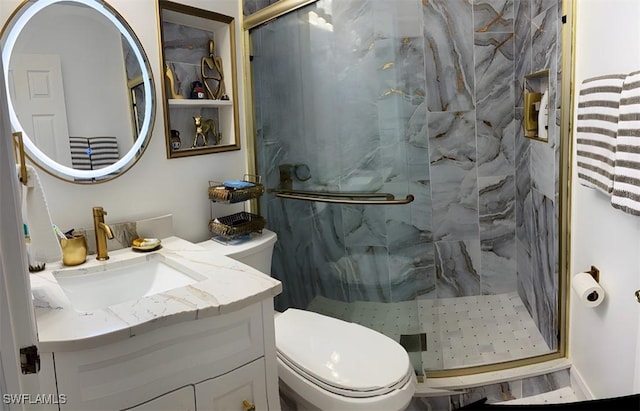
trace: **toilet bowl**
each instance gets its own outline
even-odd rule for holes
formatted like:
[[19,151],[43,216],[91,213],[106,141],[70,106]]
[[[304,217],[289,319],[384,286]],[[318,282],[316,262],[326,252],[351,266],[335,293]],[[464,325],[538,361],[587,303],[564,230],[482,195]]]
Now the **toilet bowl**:
[[[310,409],[335,410],[400,411],[407,407],[415,391],[416,378],[407,353],[402,346],[387,336],[366,327],[305,310],[290,308],[281,313],[275,312],[274,321],[280,391],[289,399],[295,402],[298,410]],[[257,235],[244,242],[234,245],[222,244],[211,240],[198,244],[206,248],[244,263],[266,274],[270,274],[273,247],[277,239],[276,233],[264,229],[261,235]]]

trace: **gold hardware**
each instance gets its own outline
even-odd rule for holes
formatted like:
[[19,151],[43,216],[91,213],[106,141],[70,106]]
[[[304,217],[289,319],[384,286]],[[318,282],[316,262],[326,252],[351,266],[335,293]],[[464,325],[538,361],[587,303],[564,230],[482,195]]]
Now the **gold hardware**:
[[[208,45],[209,49],[209,53],[208,57],[202,57],[201,62],[201,77],[208,95],[210,99],[214,99],[229,100],[228,96],[226,96],[225,91],[223,67],[222,57],[215,55],[215,42],[210,39]],[[212,80],[216,82],[216,88],[212,91],[207,80]],[[206,74],[208,69],[210,74]]]
[[[388,193],[346,193],[324,192],[289,190],[269,190],[275,192],[277,197],[288,199],[331,203],[357,205],[396,205],[407,204],[414,201],[414,196],[408,193],[405,199],[395,199],[395,195]],[[371,200],[368,198],[384,198],[381,200]]]
[[536,103],[540,103],[542,94],[537,92],[525,92],[524,99],[524,126],[526,134],[531,136],[530,132],[537,136],[538,128],[538,120],[537,116],[539,110],[536,110]]
[[596,267],[592,265],[589,271],[587,271],[594,279],[595,281],[599,283],[599,269]]
[[636,290],[635,293],[636,298],[639,303],[640,303],[640,290]]
[[24,144],[23,139],[22,132],[13,132],[12,134],[14,147],[14,151],[15,163],[20,164],[19,179],[26,187],[28,181],[27,176],[25,157]]
[[87,251],[87,244],[84,235],[76,235],[71,238],[59,240],[62,250],[62,261],[65,266],[73,266],[81,264],[86,261]]
[[184,99],[184,95],[183,97],[180,93],[179,95],[179,91],[180,90],[176,91],[176,84],[175,78],[173,72],[168,64],[165,64],[165,76],[167,80],[167,85],[168,93],[171,99]]
[[255,404],[247,400],[243,400],[242,404],[245,411],[255,411],[256,409]]
[[93,207],[93,218],[97,252],[97,259],[101,261],[109,259],[108,252],[107,239],[113,239],[113,234],[110,227],[104,222],[104,217],[108,213],[101,207]]

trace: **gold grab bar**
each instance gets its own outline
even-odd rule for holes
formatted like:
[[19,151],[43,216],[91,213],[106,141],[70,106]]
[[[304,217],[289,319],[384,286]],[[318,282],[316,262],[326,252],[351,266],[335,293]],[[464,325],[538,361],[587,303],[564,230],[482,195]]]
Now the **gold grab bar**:
[[[395,199],[395,195],[388,193],[368,193],[356,192],[352,193],[346,192],[339,193],[335,192],[327,192],[288,190],[268,190],[274,192],[277,197],[288,199],[342,204],[359,205],[396,205],[407,204],[413,201],[415,196],[408,194],[405,199]],[[382,200],[373,200],[370,198],[382,198]]]

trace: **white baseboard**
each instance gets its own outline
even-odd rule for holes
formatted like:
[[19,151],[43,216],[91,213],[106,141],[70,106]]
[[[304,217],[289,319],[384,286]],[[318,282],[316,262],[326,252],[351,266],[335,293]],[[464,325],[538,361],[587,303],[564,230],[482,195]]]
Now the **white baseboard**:
[[590,400],[597,399],[593,393],[586,383],[584,379],[578,369],[573,364],[570,369],[570,376],[571,386],[575,393],[578,401]]

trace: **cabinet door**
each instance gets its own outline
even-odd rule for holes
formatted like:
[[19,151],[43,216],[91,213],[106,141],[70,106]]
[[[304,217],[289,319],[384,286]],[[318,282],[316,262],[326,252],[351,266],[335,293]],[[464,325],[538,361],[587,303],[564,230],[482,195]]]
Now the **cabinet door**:
[[194,387],[190,385],[161,396],[149,401],[125,410],[127,411],[195,411]]
[[216,378],[204,381],[195,385],[196,404],[199,411],[216,411],[220,410],[229,411],[249,411],[253,409],[257,411],[268,410],[266,391],[264,360],[261,358],[235,370]]

